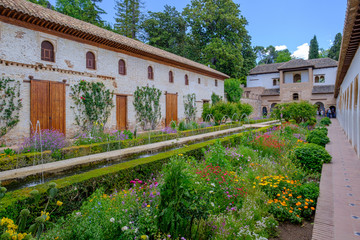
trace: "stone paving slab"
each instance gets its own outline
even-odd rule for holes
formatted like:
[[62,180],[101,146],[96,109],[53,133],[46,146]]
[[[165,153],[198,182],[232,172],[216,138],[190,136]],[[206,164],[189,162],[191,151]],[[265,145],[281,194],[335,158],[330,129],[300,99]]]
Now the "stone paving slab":
[[202,134],[155,143],[149,144],[128,148],[85,156],[49,163],[16,169],[0,172],[0,180],[8,180],[20,178],[24,178],[29,176],[44,173],[55,172],[71,168],[76,166],[88,164],[93,163],[99,161],[109,161],[114,160],[134,154],[149,151],[154,151],[161,148],[171,146],[175,147],[193,141],[200,141],[204,139],[214,138],[218,136],[239,132],[239,131],[250,128],[259,128],[264,127],[278,121],[271,121],[258,124],[246,124],[240,127]]
[[360,160],[357,156],[354,149],[349,142],[337,119],[332,119],[332,123],[329,127],[329,134],[330,142],[326,148],[332,156],[332,163],[323,165],[320,187],[320,195],[318,199],[318,203],[316,212],[312,239],[321,240],[319,239],[338,240],[360,240]]

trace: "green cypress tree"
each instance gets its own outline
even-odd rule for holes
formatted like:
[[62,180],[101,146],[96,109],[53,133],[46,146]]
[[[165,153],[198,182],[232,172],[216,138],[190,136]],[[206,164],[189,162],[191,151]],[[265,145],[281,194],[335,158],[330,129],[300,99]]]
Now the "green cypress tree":
[[337,33],[335,37],[335,39],[332,46],[329,51],[328,56],[330,58],[335,59],[333,60],[338,60],[339,58],[340,51],[342,39],[342,35],[341,33]]
[[127,37],[135,39],[137,36],[138,32],[140,28],[142,15],[140,9],[143,5],[143,3],[139,0],[116,0],[116,4],[115,8],[116,12],[117,10],[115,20],[116,22],[114,26],[116,32],[117,32]]
[[314,37],[310,42],[309,57],[309,59],[314,59],[319,58],[319,47],[318,42],[315,34]]

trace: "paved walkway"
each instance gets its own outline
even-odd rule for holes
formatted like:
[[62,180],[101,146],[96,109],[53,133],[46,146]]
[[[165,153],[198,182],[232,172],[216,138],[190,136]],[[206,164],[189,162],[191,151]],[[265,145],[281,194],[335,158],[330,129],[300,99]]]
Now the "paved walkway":
[[332,163],[323,165],[320,187],[320,194],[318,201],[312,238],[318,240],[329,240],[333,239],[340,240],[360,240],[360,160],[356,155],[355,151],[347,139],[337,119],[332,119],[332,123],[329,128],[329,134],[330,142],[326,148],[332,156]]

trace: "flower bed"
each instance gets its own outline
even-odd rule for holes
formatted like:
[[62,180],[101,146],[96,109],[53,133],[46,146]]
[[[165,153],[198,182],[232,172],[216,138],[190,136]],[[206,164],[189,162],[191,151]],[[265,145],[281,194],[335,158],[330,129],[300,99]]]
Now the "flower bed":
[[40,159],[46,159],[46,162],[51,162],[79,157],[94,154],[127,148],[137,146],[169,140],[201,134],[237,127],[241,126],[241,124],[230,124],[218,126],[209,127],[202,129],[189,130],[175,133],[155,135],[148,137],[144,135],[138,138],[125,140],[96,143],[88,145],[75,146],[62,148],[54,152],[48,151],[32,153],[5,155],[0,159],[0,172],[17,168],[36,165],[41,163]]

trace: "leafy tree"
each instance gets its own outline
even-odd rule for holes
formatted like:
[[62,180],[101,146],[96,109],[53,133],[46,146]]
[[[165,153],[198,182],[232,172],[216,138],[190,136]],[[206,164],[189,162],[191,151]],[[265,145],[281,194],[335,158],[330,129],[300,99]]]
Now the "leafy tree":
[[319,53],[319,58],[327,58],[329,53],[329,49],[326,49],[320,48]]
[[213,92],[211,96],[211,100],[212,104],[216,104],[217,102],[222,101],[222,97],[218,95]]
[[102,14],[106,14],[107,13],[96,4],[103,1],[101,0],[57,0],[56,5],[56,11],[67,15],[87,22],[98,26],[103,27],[105,23],[104,22],[101,18],[100,15]]
[[141,22],[142,14],[140,10],[143,4],[140,0],[116,0],[116,4],[115,8],[117,17],[115,19],[116,22],[114,26],[116,31],[121,34],[130,38],[136,39],[138,33],[141,25]]
[[181,14],[177,11],[175,7],[165,5],[165,8],[163,12],[149,12],[149,15],[146,19],[141,26],[145,33],[143,40],[150,45],[154,46],[179,55],[184,55],[184,46],[186,43],[186,23],[184,19]]
[[243,40],[242,48],[241,52],[243,59],[244,59],[242,69],[241,67],[240,74],[241,78],[245,78],[245,84],[243,85],[246,85],[246,78],[248,75],[251,69],[253,69],[256,65],[256,59],[257,57],[253,47],[251,45],[251,36],[247,34],[246,34]]
[[287,49],[283,50],[277,52],[277,56],[275,62],[278,63],[286,62],[291,60],[292,59],[291,54],[291,52]]
[[195,93],[191,94],[188,94],[184,96],[184,101],[185,117],[188,122],[193,121],[195,121],[197,109],[196,106],[196,97]]
[[262,64],[268,64],[275,63],[275,62],[277,58],[278,52],[274,46],[271,45],[266,48],[265,48],[261,46],[256,46],[254,49],[258,58],[260,59],[258,63],[259,65]]
[[186,50],[188,55],[186,57],[198,62],[208,65],[235,78],[241,77],[241,70],[244,63],[242,52],[244,40],[247,35],[245,27],[247,23],[246,19],[242,16],[239,9],[239,5],[230,0],[215,1],[211,0],[192,0],[190,4],[184,9],[183,14],[190,28],[189,35],[189,43]]
[[53,8],[48,0],[27,0],[33,3],[35,3],[42,6],[48,8],[49,6],[52,10]]
[[304,122],[316,117],[316,112],[317,106],[316,106],[312,104],[307,101],[300,101],[302,102],[297,102],[285,103],[277,104],[272,113],[271,113],[273,117],[280,120],[285,118],[285,121],[289,121],[291,119],[295,120],[297,123]]
[[337,33],[335,37],[335,39],[332,46],[329,50],[328,57],[338,61],[340,52],[341,45],[342,39],[342,35],[341,33]]
[[243,90],[240,85],[241,83],[239,79],[226,79],[224,85],[224,90],[226,97],[229,102],[239,102],[243,93]]
[[314,59],[319,58],[319,47],[318,42],[315,34],[313,38],[310,42],[309,55],[309,59]]
[[220,124],[227,121],[227,119],[238,120],[250,115],[253,110],[252,106],[248,104],[244,104],[239,102],[237,103],[233,103],[221,101],[220,101],[215,104],[210,105],[204,105],[202,116],[202,117],[205,121],[208,115],[213,115],[214,119],[217,124]]
[[134,93],[134,99],[133,103],[136,113],[136,118],[141,125],[144,131],[150,126],[151,129],[154,130],[158,124],[161,118],[161,110],[160,101],[161,91],[154,87],[145,86],[143,87],[138,87]]

